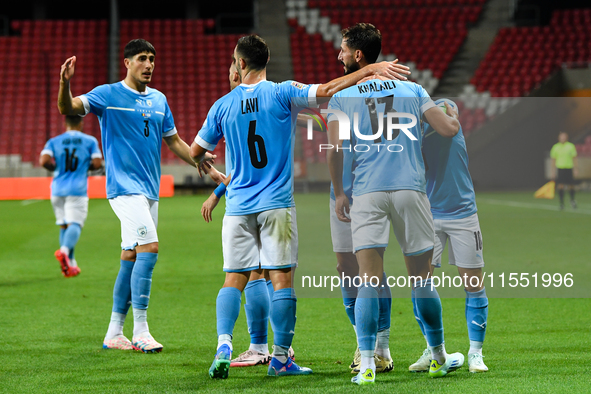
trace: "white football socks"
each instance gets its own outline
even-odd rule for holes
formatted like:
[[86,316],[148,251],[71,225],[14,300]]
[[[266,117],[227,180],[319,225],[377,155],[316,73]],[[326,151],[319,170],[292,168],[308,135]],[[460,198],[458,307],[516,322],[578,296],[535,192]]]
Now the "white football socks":
[[111,339],[119,335],[123,335],[123,328],[126,315],[116,312],[112,312],[111,318],[108,329],[105,339]]
[[389,342],[390,328],[377,332],[375,353],[380,356],[389,360],[391,359],[389,347]]
[[360,351],[361,355],[360,372],[364,372],[368,369],[370,369],[375,372],[376,367],[375,366],[374,351],[370,350],[362,350]]
[[232,336],[228,334],[223,334],[218,336],[218,343],[217,347],[218,349],[223,345],[225,344],[229,346],[230,350],[233,350],[232,341]]
[[440,344],[442,345],[434,346],[429,346],[430,351],[431,349],[432,359],[436,360],[440,365],[444,364],[447,358],[447,354],[446,352],[444,343]]
[[149,333],[149,329],[147,321],[147,309],[139,309],[133,308],[134,322],[133,337],[138,336],[145,332]]
[[268,352],[268,345],[267,343],[263,344],[253,344],[251,343],[249,347],[249,350],[264,354],[267,354]]
[[468,354],[469,355],[474,354],[478,354],[482,355],[482,352],[483,342],[475,341],[470,340],[470,348]]

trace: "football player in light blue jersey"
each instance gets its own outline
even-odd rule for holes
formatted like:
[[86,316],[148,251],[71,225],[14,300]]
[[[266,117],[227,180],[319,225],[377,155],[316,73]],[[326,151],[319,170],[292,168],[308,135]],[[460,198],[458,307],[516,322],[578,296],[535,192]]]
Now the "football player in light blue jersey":
[[[356,329],[361,355],[360,373],[351,380],[357,384],[374,383],[376,367],[373,356],[378,325],[378,287],[388,285],[383,282],[383,253],[388,244],[390,222],[403,252],[410,280],[414,280],[414,288],[419,315],[424,323],[433,359],[429,370],[432,377],[441,377],[463,365],[463,356],[459,353],[447,354],[444,345],[441,303],[436,289],[431,286],[430,269],[434,243],[433,223],[425,190],[424,165],[421,152],[422,135],[417,120],[424,115],[441,135],[452,138],[460,129],[456,113],[449,107],[450,117],[437,109],[427,93],[421,86],[410,82],[374,79],[337,93],[329,103],[329,143],[333,147],[326,152],[335,193],[337,218],[342,221],[351,221],[354,249],[359,265],[359,274],[366,281],[359,290],[355,308]],[[348,219],[349,201],[342,187],[343,158],[343,142],[349,138],[354,159],[353,205]]]
[[97,139],[83,133],[83,119],[78,116],[65,116],[66,132],[48,140],[40,156],[40,165],[50,171],[54,171],[54,176],[51,186],[51,200],[56,218],[56,224],[60,226],[60,248],[54,253],[61,267],[64,277],[78,276],[80,270],[74,257],[74,249],[77,243],[88,212],[87,179],[89,170],[96,170],[102,168],[102,154],[99,148]]
[[226,140],[226,149],[231,176],[226,193],[226,212],[223,223],[222,240],[226,280],[217,297],[216,306],[218,337],[218,348],[209,373],[212,378],[227,378],[231,359],[233,330],[240,308],[241,294],[249,280],[251,271],[267,269],[274,288],[270,317],[274,335],[274,350],[267,374],[274,376],[311,374],[311,369],[297,366],[288,355],[295,328],[296,295],[293,288],[292,271],[297,265],[297,229],[293,196],[293,174],[292,165],[294,125],[295,119],[292,115],[292,99],[296,105],[308,107],[317,97],[327,97],[367,76],[378,72],[394,74],[396,69],[392,63],[379,64],[350,76],[343,77],[322,85],[305,85],[291,80],[277,84],[266,80],[266,65],[269,59],[269,50],[264,40],[255,35],[239,38],[233,57],[229,74],[238,73],[241,84],[215,103],[191,147],[191,154],[197,162],[202,162],[205,151],[213,149],[223,136]]
[[[330,205],[330,217],[331,239],[333,247],[337,260],[337,271],[342,279],[341,290],[346,313],[352,326],[356,331],[355,308],[358,289],[351,280],[358,276],[359,268],[354,252],[350,222],[342,222],[336,217],[334,188],[331,182]],[[370,64],[375,63],[381,51],[381,33],[374,25],[367,23],[359,23],[342,30],[342,36],[341,49],[337,60],[343,65],[344,75],[349,74]],[[391,292],[389,286],[383,286],[379,292],[379,316],[374,359],[377,373],[382,372],[390,372],[393,368],[393,361],[390,354],[389,345],[389,339],[391,320]],[[348,150],[351,141],[345,140],[343,144],[343,187],[345,195],[349,198],[349,204],[353,203],[352,193],[353,189],[353,153]],[[357,345],[353,361],[350,365],[351,372],[355,374],[359,373],[361,355]],[[382,274],[382,280],[386,279],[386,273]]]
[[[426,190],[431,206],[436,236],[432,267],[440,267],[443,250],[449,239],[449,263],[456,266],[460,275],[464,280],[466,296],[465,310],[470,346],[468,357],[469,371],[474,373],[489,371],[483,361],[482,348],[486,330],[488,311],[488,300],[482,280],[483,254],[482,236],[478,218],[473,185],[468,167],[468,156],[465,141],[461,128],[454,138],[443,138],[428,123],[424,123],[423,151],[426,167]],[[408,367],[411,372],[428,371],[431,355],[428,347],[416,362]],[[457,109],[457,105],[449,99],[441,99],[434,102],[438,105],[448,103],[452,108]],[[416,320],[424,333],[424,328],[413,302]]]
[[[58,107],[62,114],[83,116],[91,112],[98,116],[100,122],[103,150],[106,162],[107,197],[111,206],[121,222],[122,246],[120,268],[114,288],[112,316],[102,347],[112,349],[133,349],[147,353],[161,352],[163,346],[151,336],[147,322],[147,311],[154,267],[157,261],[159,249],[157,232],[159,187],[160,183],[161,139],[180,158],[190,165],[196,166],[190,155],[190,148],[178,135],[171,112],[164,94],[147,86],[151,81],[155,65],[156,50],[147,40],[135,39],[126,44],[124,51],[124,62],[127,72],[125,79],[119,82],[99,86],[88,93],[73,99],[70,89],[70,81],[74,74],[76,57],[68,58],[61,68]],[[131,342],[123,334],[123,325],[131,303],[133,309],[134,321],[133,337]],[[223,178],[214,168],[210,175],[219,183]]]

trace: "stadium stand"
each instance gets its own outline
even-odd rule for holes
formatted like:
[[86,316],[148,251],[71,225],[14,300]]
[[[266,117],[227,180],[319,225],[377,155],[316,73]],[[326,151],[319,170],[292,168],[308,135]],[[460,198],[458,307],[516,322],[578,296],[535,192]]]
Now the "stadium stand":
[[[101,84],[107,83],[108,51],[108,21],[62,20],[16,20],[11,22],[11,29],[20,35],[10,36],[0,36],[0,53],[7,61],[0,63],[0,77],[3,81],[3,101],[0,108],[4,121],[0,123],[0,155],[20,155],[21,162],[30,162],[37,166],[38,156],[48,138],[63,132],[63,119],[55,106],[59,83],[59,69],[65,59],[73,55],[77,56],[76,73],[72,86],[73,95],[82,94]],[[205,118],[209,108],[217,99],[230,90],[226,72],[238,35],[206,34],[214,28],[214,20],[121,20],[120,33],[120,53],[122,58],[124,45],[130,40],[141,36],[152,42],[158,53],[156,63],[157,69],[151,86],[164,92],[175,117],[175,122],[182,138],[190,144]],[[84,131],[100,139],[100,131],[98,121],[94,115],[88,115]],[[163,148],[163,161],[171,163],[179,161],[168,148]],[[224,163],[224,144],[219,144],[215,152],[218,156],[218,163]],[[120,78],[124,78],[126,70],[121,61]]]
[[[21,20],[11,21],[12,30],[18,32],[19,36],[0,36],[0,53],[7,61],[0,62],[0,75],[3,85],[3,101],[0,107],[3,120],[0,124],[0,155],[21,154],[21,161],[37,163],[38,156],[48,137],[52,137],[62,132],[64,128],[63,119],[59,114],[55,105],[59,83],[59,68],[66,58],[73,55],[78,55],[76,82],[73,86],[73,94],[81,94],[106,81],[107,59],[107,21]],[[96,119],[86,122],[85,132],[98,137],[99,133],[98,123]]]
[[517,100],[511,98],[526,96],[535,89],[561,67],[587,67],[591,62],[591,9],[569,9],[565,10],[554,10],[549,26],[517,27],[500,29],[493,43],[473,76],[469,85],[464,86],[464,90],[459,96],[468,106],[462,117],[464,129],[468,133],[476,129],[488,119],[502,112]]

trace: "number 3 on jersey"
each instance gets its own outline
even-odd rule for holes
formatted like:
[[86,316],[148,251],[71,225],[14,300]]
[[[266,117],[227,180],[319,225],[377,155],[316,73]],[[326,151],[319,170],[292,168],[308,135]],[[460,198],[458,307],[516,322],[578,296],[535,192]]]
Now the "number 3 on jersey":
[[145,137],[148,137],[150,133],[149,124],[149,120],[145,119],[144,122],[145,123],[144,132]]
[[268,162],[266,150],[264,140],[262,136],[256,134],[256,120],[252,120],[249,124],[248,138],[247,141],[251,162],[251,163],[255,168],[260,169],[264,168]]

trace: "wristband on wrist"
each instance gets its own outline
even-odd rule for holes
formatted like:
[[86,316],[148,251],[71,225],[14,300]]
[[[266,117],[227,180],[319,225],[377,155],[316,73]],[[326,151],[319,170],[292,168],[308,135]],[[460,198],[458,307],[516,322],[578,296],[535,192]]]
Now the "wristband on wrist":
[[220,198],[225,194],[226,188],[226,186],[223,182],[214,190],[214,195],[215,193],[216,197]]

